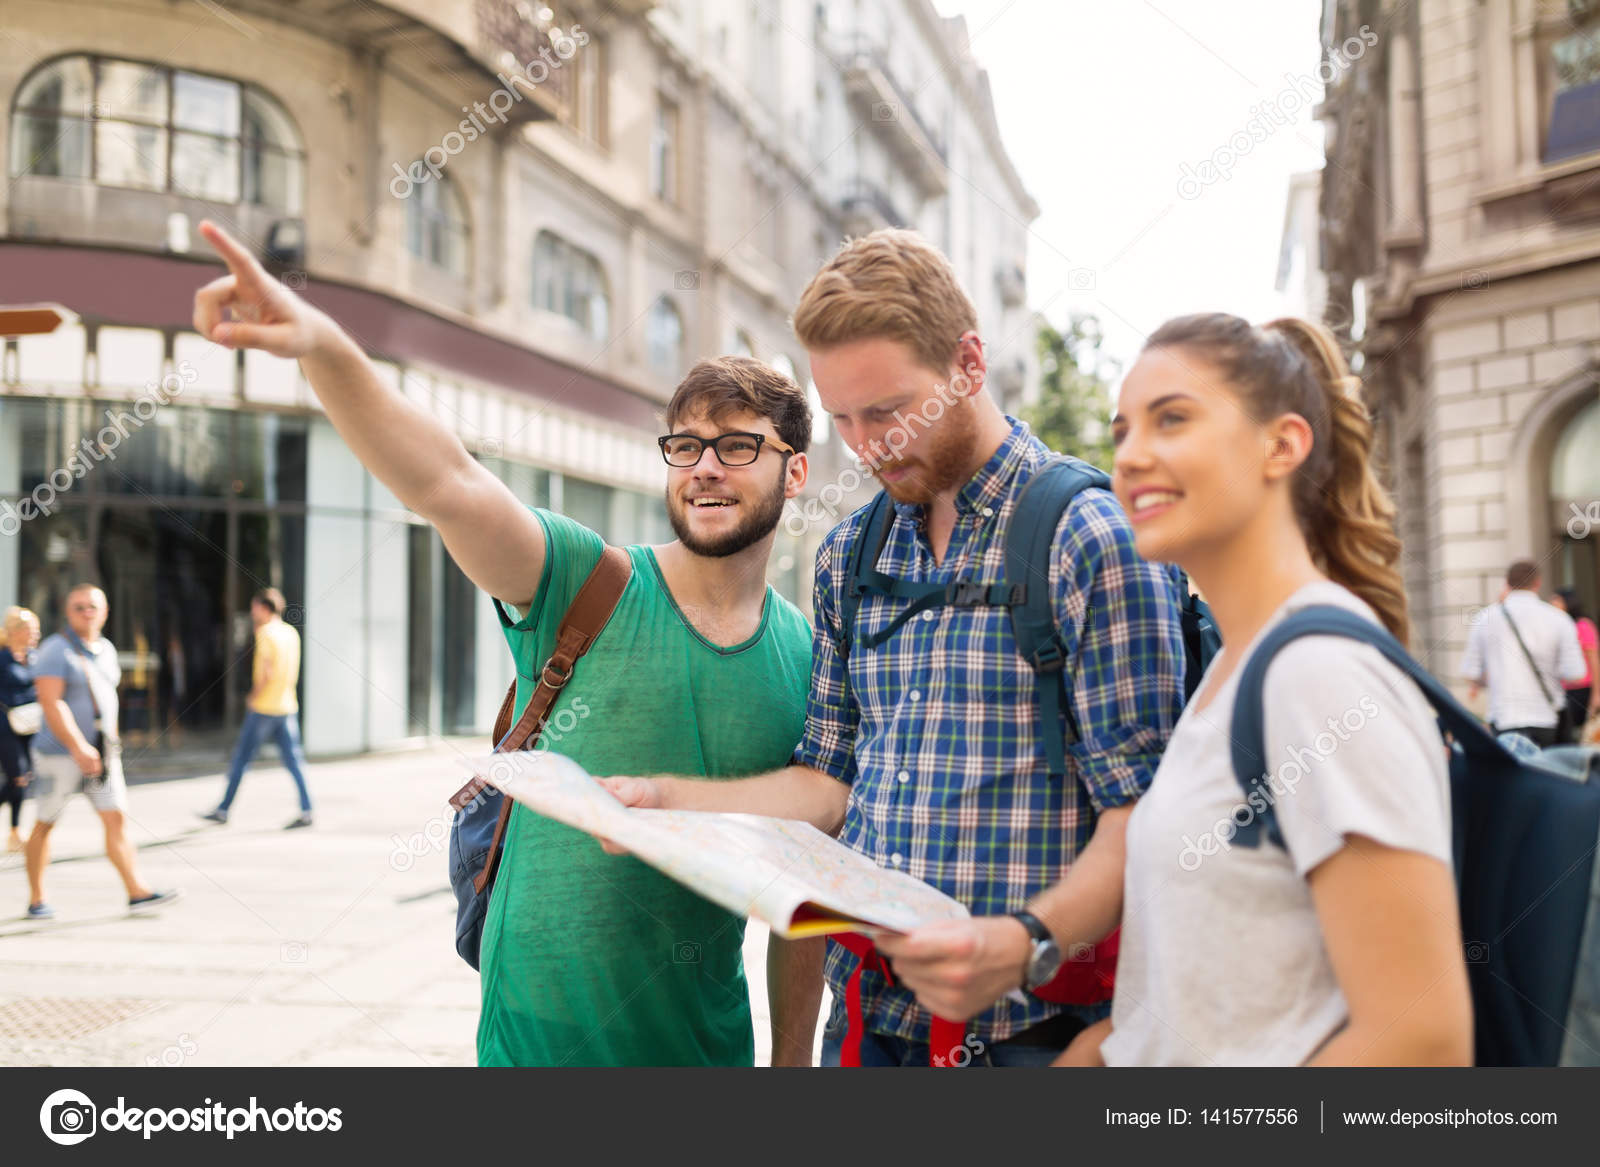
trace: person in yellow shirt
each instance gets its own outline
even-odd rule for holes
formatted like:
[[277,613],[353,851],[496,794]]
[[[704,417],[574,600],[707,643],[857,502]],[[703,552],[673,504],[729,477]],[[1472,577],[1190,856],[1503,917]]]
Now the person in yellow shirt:
[[256,628],[252,686],[247,702],[247,712],[231,762],[225,794],[218,807],[200,816],[207,821],[225,825],[244,773],[265,737],[272,736],[298,791],[300,814],[286,826],[286,830],[312,826],[312,807],[303,770],[304,759],[300,738],[296,689],[299,675],[301,645],[297,631],[282,619],[286,601],[280,591],[269,587],[254,595],[251,605],[252,620]]

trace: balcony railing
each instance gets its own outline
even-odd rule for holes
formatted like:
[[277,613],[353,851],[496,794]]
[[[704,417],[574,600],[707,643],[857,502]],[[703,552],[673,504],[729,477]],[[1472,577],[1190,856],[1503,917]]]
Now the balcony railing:
[[570,119],[576,90],[577,69],[567,64],[578,49],[570,34],[571,18],[548,0],[475,0],[476,52],[482,63],[507,81],[519,100],[503,115],[514,124],[547,119]]
[[874,129],[879,132],[919,184],[930,196],[944,193],[948,185],[946,144],[938,127],[926,119],[916,105],[914,95],[895,75],[883,50],[861,39],[847,45],[840,55],[840,64],[847,92]]
[[886,192],[872,183],[860,179],[851,185],[839,203],[845,232],[853,236],[888,227],[905,227],[910,222]]

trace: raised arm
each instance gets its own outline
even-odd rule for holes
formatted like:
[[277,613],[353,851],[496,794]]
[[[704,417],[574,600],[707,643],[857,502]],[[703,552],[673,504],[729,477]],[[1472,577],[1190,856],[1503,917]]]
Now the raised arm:
[[240,244],[215,224],[203,221],[200,231],[225,260],[230,273],[199,290],[195,298],[194,325],[199,334],[225,347],[257,349],[298,361],[336,430],[359,460],[409,508],[433,524],[454,560],[474,583],[492,596],[521,607],[531,603],[544,567],[545,541],[540,524],[506,486],[469,454],[459,439],[428,412],[382,382],[360,347],[330,318],[269,276]]

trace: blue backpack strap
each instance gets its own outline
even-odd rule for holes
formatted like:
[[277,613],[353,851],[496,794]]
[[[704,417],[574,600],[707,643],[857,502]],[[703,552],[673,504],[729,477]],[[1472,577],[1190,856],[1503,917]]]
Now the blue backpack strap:
[[[902,625],[926,609],[944,606],[972,607],[987,604],[1004,606],[1013,602],[1012,589],[1006,584],[983,585],[959,581],[916,581],[894,578],[878,570],[876,564],[888,537],[894,518],[893,506],[886,492],[880,492],[871,503],[859,536],[852,548],[841,617],[849,640],[854,641],[854,621],[862,597],[870,591],[887,597],[912,600],[882,629],[860,640],[863,647],[876,648],[887,642]],[[847,648],[840,653],[847,660]]]
[[855,619],[866,582],[889,579],[876,570],[876,562],[885,544],[894,515],[888,493],[880,490],[869,505],[858,534],[851,548],[846,565],[840,615],[842,634],[836,646],[842,663],[847,663],[853,644]]
[[1307,636],[1339,636],[1372,646],[1414,682],[1437,714],[1440,727],[1466,755],[1490,758],[1501,764],[1513,764],[1509,753],[1470,711],[1461,705],[1442,683],[1415,661],[1388,631],[1350,610],[1331,605],[1314,605],[1291,614],[1267,633],[1244,666],[1237,690],[1231,725],[1231,751],[1234,773],[1251,807],[1257,811],[1246,826],[1238,826],[1231,842],[1249,847],[1259,846],[1263,829],[1269,841],[1281,847],[1286,846],[1275,813],[1267,772],[1263,694],[1267,670],[1277,653],[1294,640]]
[[[1007,532],[1005,578],[1011,584],[1010,621],[1018,651],[1034,671],[1040,730],[1050,774],[1064,778],[1066,771],[1065,741],[1077,741],[1080,735],[1065,692],[1065,649],[1059,634],[1049,582],[1049,570],[1055,551],[1055,535],[1065,511],[1078,492],[1093,487],[1110,489],[1110,479],[1103,471],[1077,459],[1058,457],[1046,463],[1027,481],[1018,497]],[[1064,715],[1067,728],[1065,740],[1056,730]]]

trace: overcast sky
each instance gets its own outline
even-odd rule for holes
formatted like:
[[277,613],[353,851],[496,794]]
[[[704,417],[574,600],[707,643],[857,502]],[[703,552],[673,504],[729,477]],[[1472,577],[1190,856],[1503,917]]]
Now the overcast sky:
[[[1288,309],[1273,287],[1289,176],[1322,165],[1322,127],[1310,117],[1310,99],[1284,96],[1298,90],[1320,97],[1317,80],[1319,1],[1304,0],[933,0],[941,14],[966,16],[976,58],[988,69],[1004,144],[1041,211],[1029,239],[1029,302],[1059,326],[1075,309],[1099,316],[1112,354],[1130,359],[1146,334],[1172,315],[1201,310],[1227,310],[1261,321]],[[1178,186],[1186,162],[1196,169],[1258,117],[1260,130],[1224,180]]]

